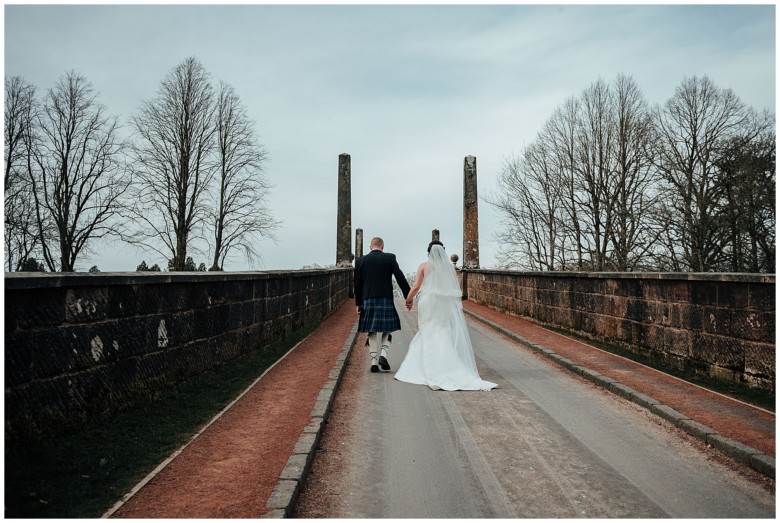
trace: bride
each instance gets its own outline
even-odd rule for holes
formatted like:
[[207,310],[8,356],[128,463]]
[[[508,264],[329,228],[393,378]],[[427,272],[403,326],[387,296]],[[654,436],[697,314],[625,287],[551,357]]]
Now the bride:
[[407,308],[411,310],[414,297],[418,295],[418,331],[411,341],[407,355],[395,375],[395,379],[409,383],[427,385],[434,390],[488,390],[497,387],[496,383],[482,380],[478,373],[461,302],[462,294],[456,278],[454,267],[447,257],[443,244],[435,239],[428,246],[429,259],[418,267],[415,283],[406,299]]

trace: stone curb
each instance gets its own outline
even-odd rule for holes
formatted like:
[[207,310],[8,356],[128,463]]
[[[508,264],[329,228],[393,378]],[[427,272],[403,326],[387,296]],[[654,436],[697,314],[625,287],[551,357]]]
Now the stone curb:
[[645,408],[689,434],[706,443],[726,455],[771,478],[775,479],[775,458],[761,451],[721,435],[716,430],[690,419],[683,414],[653,398],[638,392],[618,381],[578,365],[548,349],[486,319],[475,313],[464,308],[464,312],[491,328],[545,356],[553,361],[603,388],[613,392]]
[[289,458],[266,505],[267,512],[263,514],[261,518],[288,518],[307,476],[332,405],[340,380],[344,373],[346,360],[355,344],[358,334],[357,330],[358,324],[356,320],[340,354],[337,358],[333,368],[330,372],[329,379],[323,386],[316,400],[311,413],[312,421],[303,431],[296,444],[293,453]]
[[[213,424],[218,420],[234,405],[271,371],[275,366],[279,364],[302,343],[302,339],[286,352],[286,353],[270,366],[251,384],[207,423],[200,428],[185,444],[171,454],[151,472],[137,484],[108,510],[100,518],[109,518],[176,458],[180,454]],[[318,432],[319,426],[313,421],[304,431]],[[345,361],[344,350],[337,359],[337,363]],[[353,330],[355,333],[357,326],[357,322]],[[322,419],[319,420],[321,425]]]

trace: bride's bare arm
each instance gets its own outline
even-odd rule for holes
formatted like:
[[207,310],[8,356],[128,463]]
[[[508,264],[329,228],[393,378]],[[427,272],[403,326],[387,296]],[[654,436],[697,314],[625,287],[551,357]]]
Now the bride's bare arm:
[[414,298],[418,292],[422,284],[424,277],[426,262],[422,262],[418,268],[416,275],[415,282],[413,286],[407,296],[406,301],[407,310],[411,310]]

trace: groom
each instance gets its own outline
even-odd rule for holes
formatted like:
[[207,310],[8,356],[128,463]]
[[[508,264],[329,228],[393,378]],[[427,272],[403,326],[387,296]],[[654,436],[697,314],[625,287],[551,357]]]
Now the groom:
[[392,278],[394,276],[405,298],[410,291],[410,287],[393,254],[383,252],[384,242],[380,237],[373,237],[370,243],[370,252],[357,260],[354,276],[354,289],[357,312],[360,316],[358,331],[368,333],[367,341],[371,358],[371,373],[377,373],[381,365],[382,370],[389,371],[390,367],[387,357],[392,338],[390,333],[400,329],[400,319],[394,306]]

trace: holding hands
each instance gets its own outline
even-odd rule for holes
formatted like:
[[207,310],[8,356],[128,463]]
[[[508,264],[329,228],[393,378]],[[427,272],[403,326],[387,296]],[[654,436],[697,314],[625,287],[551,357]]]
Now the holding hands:
[[406,297],[406,306],[408,310],[412,310],[413,305],[413,301],[415,297],[418,293],[423,282],[425,274],[426,262],[423,262],[418,268],[414,285],[413,286]]

